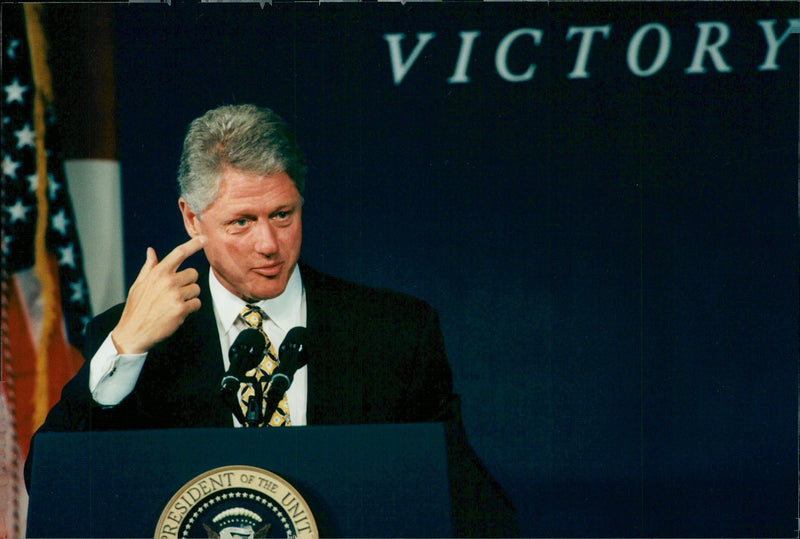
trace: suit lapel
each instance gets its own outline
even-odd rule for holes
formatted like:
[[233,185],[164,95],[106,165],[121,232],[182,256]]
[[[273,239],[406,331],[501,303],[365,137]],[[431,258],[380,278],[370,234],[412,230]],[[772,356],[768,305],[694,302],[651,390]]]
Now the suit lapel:
[[307,417],[309,424],[335,424],[358,423],[363,419],[363,372],[362,358],[358,355],[357,326],[347,321],[353,318],[342,316],[342,311],[352,307],[344,289],[338,281],[323,275],[302,263],[300,269],[306,293],[309,361],[308,368],[308,394]]
[[198,419],[208,422],[208,426],[228,426],[232,424],[231,413],[223,404],[219,396],[219,383],[224,373],[221,351],[212,299],[208,285],[208,275],[209,269],[206,265],[200,272],[198,282],[201,288],[201,308],[187,318],[180,330],[185,341],[186,350],[192,350],[193,356],[191,366],[193,373],[190,377],[195,388],[195,394],[208,396],[190,407],[193,418],[186,418],[189,424],[197,423]]
[[[301,263],[300,269],[306,293],[309,361],[308,368],[308,387],[307,420],[309,424],[345,424],[362,422],[364,417],[363,409],[364,381],[363,359],[359,353],[358,344],[359,325],[356,317],[351,315],[355,300],[344,282],[322,274]],[[224,372],[212,300],[208,285],[209,267],[205,266],[200,272],[199,283],[201,287],[201,309],[188,317],[171,344],[171,354],[192,355],[193,359],[182,363],[193,371],[183,377],[191,381],[188,390],[200,402],[186,403],[186,415],[181,421],[196,424],[200,419],[208,426],[231,426],[231,414],[218,396],[218,384]]]

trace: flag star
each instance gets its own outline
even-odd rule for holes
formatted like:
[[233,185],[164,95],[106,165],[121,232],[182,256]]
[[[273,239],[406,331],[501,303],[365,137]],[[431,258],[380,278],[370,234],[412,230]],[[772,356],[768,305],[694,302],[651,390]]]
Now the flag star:
[[13,237],[4,233],[2,235],[2,252],[3,256],[9,256],[10,252],[10,245],[13,239]]
[[17,139],[17,149],[22,149],[28,146],[34,147],[35,135],[36,135],[35,131],[31,128],[30,124],[26,123],[23,128],[14,132]]
[[73,268],[76,268],[74,248],[71,244],[66,247],[58,248],[60,257],[59,261],[59,265],[64,266],[69,266]]
[[35,193],[37,189],[38,185],[38,174],[32,174],[27,177],[27,180],[29,184],[29,190],[31,193]]
[[58,190],[62,187],[55,181],[55,179],[52,174],[48,174],[48,184],[49,196],[50,200],[55,200],[57,195]]
[[82,282],[78,281],[74,281],[69,283],[72,292],[70,300],[74,302],[82,302],[84,298],[84,293],[83,289]]
[[15,102],[24,103],[24,95],[27,91],[29,87],[21,85],[18,78],[14,78],[11,84],[5,86],[4,89],[6,93],[6,104],[11,104]]
[[18,199],[14,205],[6,208],[10,215],[11,223],[14,223],[18,221],[23,221],[27,220],[26,214],[31,208],[25,205],[24,204],[21,199]]
[[85,335],[88,323],[91,321],[90,317],[86,316],[82,316],[80,319],[82,329],[81,330],[81,335]]
[[16,50],[20,44],[20,40],[16,39],[10,40],[8,48],[6,50],[6,54],[11,60],[16,59]]
[[11,158],[8,154],[3,158],[2,165],[2,170],[4,175],[8,176],[13,178],[16,174],[17,169],[20,167],[20,163]]
[[53,216],[52,221],[52,225],[53,229],[57,230],[62,236],[66,236],[67,231],[67,227],[70,221],[66,216],[65,210],[61,209],[58,213]]

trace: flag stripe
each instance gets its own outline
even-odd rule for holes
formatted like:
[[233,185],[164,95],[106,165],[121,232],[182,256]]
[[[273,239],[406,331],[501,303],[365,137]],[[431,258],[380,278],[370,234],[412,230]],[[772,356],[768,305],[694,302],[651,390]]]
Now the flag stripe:
[[33,418],[30,412],[30,404],[18,401],[18,396],[28,396],[33,395],[36,381],[36,348],[30,314],[28,313],[17,276],[12,276],[7,281],[6,301],[7,327],[5,328],[7,341],[4,346],[6,371],[14,375],[8,377],[9,384],[13,384],[9,396],[12,400],[11,409],[21,453],[27,454],[29,443],[34,430],[33,425]]
[[123,222],[121,169],[118,161],[95,159],[71,159],[64,162],[68,187],[73,201],[73,206],[84,263],[84,268],[90,291],[91,311],[99,313],[125,300]]

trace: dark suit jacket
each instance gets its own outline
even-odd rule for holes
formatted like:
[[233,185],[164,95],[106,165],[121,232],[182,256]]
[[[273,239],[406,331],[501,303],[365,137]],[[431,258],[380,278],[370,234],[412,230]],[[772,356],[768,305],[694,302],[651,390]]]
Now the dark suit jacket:
[[[323,274],[301,263],[300,268],[307,299],[308,396],[307,424],[351,424],[443,421],[451,425],[450,435],[456,450],[450,455],[462,465],[465,461],[479,466],[464,437],[459,415],[458,399],[453,393],[451,372],[446,358],[443,339],[436,312],[425,302],[399,293],[362,286]],[[104,409],[94,402],[89,391],[89,361],[65,387],[60,401],[53,407],[39,432],[46,431],[207,427],[232,427],[232,413],[219,396],[219,384],[224,372],[219,339],[207,280],[209,270],[206,266],[200,276],[202,308],[188,317],[173,335],[150,350],[133,392],[114,408]],[[117,305],[88,324],[84,357],[91,358],[118,321],[124,305]],[[495,533],[472,522],[458,535],[507,535],[506,529]],[[458,485],[458,495],[473,497],[478,494]],[[475,477],[473,468],[461,474]],[[473,505],[477,500],[464,500],[466,505]]]
[[[308,399],[308,424],[347,424],[426,421],[441,419],[452,397],[451,373],[446,358],[442,336],[435,311],[422,301],[397,293],[365,287],[325,275],[301,264],[300,269],[307,297]],[[115,408],[103,410],[94,405],[88,392],[89,362],[65,388],[61,400],[44,425],[46,430],[202,427],[232,426],[231,412],[219,398],[219,382],[224,374],[221,351],[210,293],[207,286],[208,267],[201,271],[201,309],[189,316],[174,335],[151,349],[133,393]],[[84,356],[90,359],[118,321],[123,306],[119,305],[97,317],[88,327]],[[64,415],[58,411],[59,406],[69,407]]]

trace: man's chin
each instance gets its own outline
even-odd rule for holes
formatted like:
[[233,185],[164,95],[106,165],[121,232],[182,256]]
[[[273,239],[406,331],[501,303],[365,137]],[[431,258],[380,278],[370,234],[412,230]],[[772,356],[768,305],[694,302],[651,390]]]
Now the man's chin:
[[242,295],[239,296],[249,303],[253,303],[266,300],[273,299],[281,295],[285,291],[287,283],[287,279],[282,279],[278,276],[274,277],[262,279],[268,282],[266,287],[261,282],[261,286],[255,286],[251,287]]

